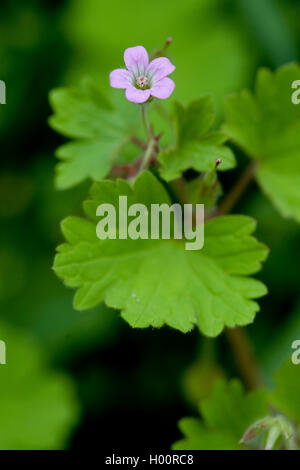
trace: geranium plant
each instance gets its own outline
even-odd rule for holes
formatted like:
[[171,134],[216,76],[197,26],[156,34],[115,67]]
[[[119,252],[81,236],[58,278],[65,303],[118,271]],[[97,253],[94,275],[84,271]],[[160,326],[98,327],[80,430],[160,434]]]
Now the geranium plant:
[[[300,75],[300,67],[295,64],[286,65],[275,72],[265,69],[258,70],[254,92],[246,90],[226,98],[224,123],[216,127],[212,96],[200,96],[186,105],[177,102],[175,83],[169,76],[176,68],[167,56],[170,39],[166,45],[150,57],[143,46],[129,47],[124,54],[125,68],[118,68],[109,74],[111,88],[125,89],[125,95],[116,89],[108,100],[108,90],[100,91],[92,81],[85,81],[77,88],[62,88],[51,91],[50,99],[54,112],[49,122],[53,128],[71,140],[57,150],[58,163],[55,183],[59,189],[69,188],[88,178],[93,180],[88,200],[83,203],[85,217],[69,217],[61,223],[65,241],[58,249],[54,264],[55,273],[71,288],[75,289],[74,308],[81,310],[89,309],[103,303],[119,311],[121,316],[131,327],[140,328],[169,326],[185,333],[197,327],[201,335],[216,337],[225,331],[234,347],[245,385],[254,391],[245,393],[239,381],[216,383],[212,393],[200,406],[201,419],[187,418],[179,424],[185,438],[173,445],[177,449],[204,449],[275,448],[296,449],[299,445],[300,407],[300,372],[290,360],[276,375],[276,388],[271,392],[261,387],[258,374],[249,349],[248,339],[242,327],[253,322],[259,309],[258,299],[267,294],[267,286],[255,278],[268,254],[268,248],[255,238],[256,221],[243,214],[229,214],[251,181],[255,179],[263,193],[283,216],[300,221],[300,109],[291,102],[291,85]],[[142,204],[150,210],[152,204],[205,204],[205,240],[203,250],[186,252],[183,241],[171,239],[99,239],[96,234],[97,208],[100,204],[115,204],[120,196],[127,196],[132,204]],[[222,173],[232,169],[238,164],[232,148],[239,148],[250,160],[249,165],[228,194],[222,192]],[[171,108],[162,106],[171,95],[175,98]]]

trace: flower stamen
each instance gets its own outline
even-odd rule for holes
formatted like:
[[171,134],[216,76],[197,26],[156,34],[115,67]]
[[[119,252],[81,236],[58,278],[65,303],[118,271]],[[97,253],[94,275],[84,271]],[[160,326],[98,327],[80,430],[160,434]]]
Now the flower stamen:
[[138,88],[143,90],[151,88],[149,86],[149,82],[147,77],[143,75],[142,75],[136,78],[136,84],[137,88]]

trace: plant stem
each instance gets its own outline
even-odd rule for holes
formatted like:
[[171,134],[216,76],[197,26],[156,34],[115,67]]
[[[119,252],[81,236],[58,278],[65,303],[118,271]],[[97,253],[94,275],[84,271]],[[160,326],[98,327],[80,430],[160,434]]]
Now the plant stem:
[[[254,354],[252,345],[245,329],[240,327],[236,328],[226,328],[225,331],[226,334],[242,377],[245,383],[249,389],[256,389],[261,383],[261,376],[257,362]],[[254,176],[257,168],[257,162],[252,162],[246,169],[240,178],[220,205],[215,216],[223,215],[229,213],[246,189]]]
[[141,165],[139,169],[139,173],[141,172],[148,167],[153,151],[156,143],[154,139],[151,139],[148,144],[148,146],[144,155]]
[[136,136],[132,136],[130,139],[132,143],[139,147],[140,148],[144,150],[146,150],[147,146],[147,144],[145,143],[137,137]]
[[143,125],[147,136],[149,140],[141,165],[139,169],[139,173],[140,173],[149,166],[150,161],[154,150],[157,143],[153,134],[153,132],[150,125],[148,116],[147,103],[145,103],[141,105],[141,113]]
[[141,112],[142,120],[146,135],[149,139],[149,140],[153,139],[153,135],[151,127],[149,121],[148,114],[147,105],[146,103],[141,105]]
[[249,389],[254,389],[261,385],[261,376],[253,350],[252,345],[246,332],[245,329],[239,327],[237,328],[231,328],[233,329],[226,328],[225,331],[232,350],[234,354],[236,362],[239,368],[242,377],[244,381]]
[[218,209],[216,214],[217,216],[226,214],[231,211],[234,206],[244,192],[247,188],[253,177],[257,168],[257,162],[252,162],[246,169],[240,178],[230,191],[227,196],[220,205]]

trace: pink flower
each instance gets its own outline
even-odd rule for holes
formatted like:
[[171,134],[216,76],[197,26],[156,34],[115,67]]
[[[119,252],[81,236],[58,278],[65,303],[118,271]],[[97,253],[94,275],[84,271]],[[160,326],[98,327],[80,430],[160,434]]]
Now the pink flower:
[[126,98],[130,101],[136,103],[144,103],[152,96],[161,99],[166,99],[171,95],[175,87],[174,81],[167,77],[170,74],[175,70],[175,66],[165,57],[160,57],[153,60],[149,63],[149,58],[146,49],[141,46],[127,48],[124,53],[124,61],[127,69],[119,69],[113,70],[110,74],[110,85],[115,88],[120,88],[125,89]]

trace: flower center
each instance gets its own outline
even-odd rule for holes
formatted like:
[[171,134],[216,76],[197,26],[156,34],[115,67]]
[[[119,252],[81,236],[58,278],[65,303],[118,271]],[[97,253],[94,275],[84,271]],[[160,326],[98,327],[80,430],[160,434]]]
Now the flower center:
[[142,75],[136,78],[136,86],[141,89],[144,90],[148,88],[149,88],[149,82],[146,76]]

